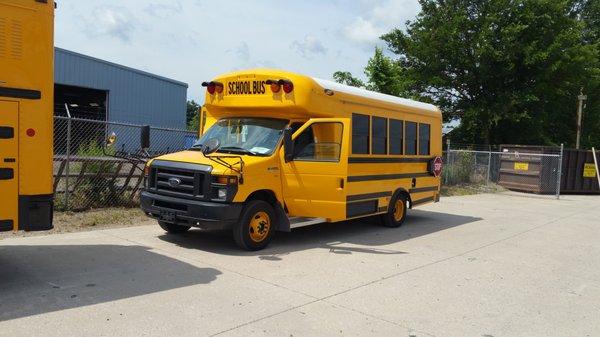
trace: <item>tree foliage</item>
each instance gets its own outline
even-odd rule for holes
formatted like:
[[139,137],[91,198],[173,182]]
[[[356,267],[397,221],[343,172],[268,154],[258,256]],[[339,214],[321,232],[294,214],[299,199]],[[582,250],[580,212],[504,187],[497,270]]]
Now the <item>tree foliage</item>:
[[573,144],[575,139],[576,103],[581,87],[588,95],[583,140],[584,145],[600,144],[600,110],[598,98],[600,92],[599,37],[600,0],[484,0],[480,1],[460,0],[420,0],[421,10],[414,22],[408,22],[406,30],[396,29],[382,36],[393,56],[388,58],[378,48],[365,69],[367,88],[391,94],[432,101],[442,109],[445,119],[461,118],[461,126],[454,131],[453,137],[462,142],[484,143]]
[[198,103],[193,100],[188,100],[187,103],[186,117],[186,121],[187,129],[193,131],[197,131],[199,127],[199,115],[200,107],[201,107]]

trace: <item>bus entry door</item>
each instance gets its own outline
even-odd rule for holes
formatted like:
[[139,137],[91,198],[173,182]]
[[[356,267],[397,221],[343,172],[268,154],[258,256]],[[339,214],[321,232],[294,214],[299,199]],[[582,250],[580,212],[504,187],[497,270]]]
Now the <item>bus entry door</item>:
[[283,195],[288,212],[290,216],[326,218],[333,222],[345,219],[346,213],[346,179],[347,173],[349,118],[317,118],[311,119],[296,131],[292,137],[294,144],[293,159],[286,163],[284,159],[283,151],[281,151]]
[[0,231],[8,231],[16,228],[18,217],[18,119],[18,108],[19,106],[17,102],[0,100]]

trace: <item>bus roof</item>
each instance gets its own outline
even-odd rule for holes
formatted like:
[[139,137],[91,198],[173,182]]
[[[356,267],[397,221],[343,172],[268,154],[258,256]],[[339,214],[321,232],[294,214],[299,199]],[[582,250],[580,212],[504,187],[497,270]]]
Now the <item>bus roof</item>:
[[422,110],[425,110],[438,113],[439,109],[434,105],[427,103],[417,101],[380,93],[356,87],[350,86],[327,80],[316,78],[311,78],[320,86],[324,89],[329,89],[335,92],[339,92],[355,96],[359,96],[364,98],[386,102],[400,105]]

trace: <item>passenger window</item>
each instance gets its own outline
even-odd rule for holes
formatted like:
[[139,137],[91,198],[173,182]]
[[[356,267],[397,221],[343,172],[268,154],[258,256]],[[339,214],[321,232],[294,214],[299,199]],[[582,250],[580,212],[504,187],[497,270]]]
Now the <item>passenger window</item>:
[[343,125],[337,122],[322,122],[313,124],[303,131],[294,141],[294,160],[305,161],[318,161],[335,162],[339,161],[340,157],[342,139]]
[[407,122],[405,123],[406,127],[406,143],[405,154],[408,155],[416,155],[417,153],[417,123],[413,122]]
[[389,153],[396,155],[402,154],[403,144],[403,129],[404,125],[403,121],[399,120],[390,119],[389,124],[390,122],[389,129]]
[[387,154],[387,132],[388,134],[387,125],[387,119],[380,117],[372,117],[372,145],[371,154]]
[[428,124],[419,124],[419,155],[429,155],[430,153],[430,125]]
[[357,114],[352,114],[352,154],[369,154],[369,129],[370,125],[369,116],[365,115]]

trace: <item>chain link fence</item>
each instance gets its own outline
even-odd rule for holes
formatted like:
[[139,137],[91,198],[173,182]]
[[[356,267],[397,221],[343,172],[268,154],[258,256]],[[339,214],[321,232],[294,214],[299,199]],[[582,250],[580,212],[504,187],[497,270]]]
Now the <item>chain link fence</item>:
[[[144,160],[135,158],[148,157],[141,148],[140,138],[143,126],[129,123],[122,123],[54,116],[54,181],[55,207],[59,210],[80,210],[116,206],[134,206],[138,204],[138,193],[142,184]],[[152,157],[189,148],[197,138],[197,133],[192,131],[164,128],[150,127],[150,146],[146,152]],[[107,138],[114,133],[116,140],[110,147],[106,146]]]
[[444,169],[442,179],[443,185],[447,187],[462,187],[479,188],[484,191],[489,190],[507,189],[521,192],[525,192],[559,198],[560,194],[562,155],[561,149],[549,148],[534,148],[522,149],[517,146],[503,145],[494,146],[456,144],[452,148],[449,145],[444,153]]

